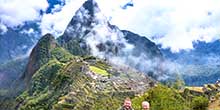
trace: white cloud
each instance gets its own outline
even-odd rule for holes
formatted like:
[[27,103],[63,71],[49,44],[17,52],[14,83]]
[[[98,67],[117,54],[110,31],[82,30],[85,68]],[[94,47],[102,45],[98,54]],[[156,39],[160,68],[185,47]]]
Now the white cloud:
[[[193,42],[201,41],[210,42],[214,40],[219,39],[220,31],[220,0],[153,0],[96,0],[102,11],[110,20],[112,24],[119,26],[120,29],[125,29],[139,34],[147,37],[153,40],[158,44],[162,44],[162,48],[171,48],[172,52],[177,52],[182,49],[193,49]],[[45,10],[48,6],[47,0],[0,0],[0,20],[1,24],[11,27],[23,24],[25,21],[38,20],[42,21],[40,25],[42,34],[53,33],[57,37],[63,33],[66,27],[71,19],[74,15],[76,11],[86,0],[62,0],[66,2],[64,6],[58,5],[57,4],[50,14],[44,14],[42,18],[40,17],[39,12],[41,10]],[[132,1],[134,5],[133,7],[127,7],[125,11],[121,8],[127,3]]]
[[48,4],[47,0],[0,0],[0,22],[6,26],[9,27],[14,27],[22,24],[27,21],[39,20],[40,18],[40,12],[41,10],[44,11],[47,9],[48,5]]
[[23,30],[19,33],[25,34],[29,34],[28,35],[34,34],[34,30],[35,29],[31,28],[27,30]]
[[62,8],[62,5],[58,4],[56,5],[53,6],[55,7],[51,10],[51,14],[52,13],[60,12]]
[[61,10],[59,11],[54,11],[54,13],[45,14],[42,18],[41,27],[42,34],[51,33],[55,35],[57,37],[62,34],[67,26],[71,19],[75,14],[75,13],[82,5],[85,1],[86,0],[67,0],[64,2],[67,4],[62,7],[63,6],[56,6],[54,10]]
[[[157,43],[162,45],[163,48],[171,48],[172,52],[177,52],[182,49],[193,49],[193,42],[201,41],[210,42],[219,38],[220,32],[220,6],[220,1],[216,0],[183,0],[185,1],[179,0],[142,0],[111,0],[113,1],[105,0],[96,0],[98,4],[101,9],[102,13],[108,17],[112,24],[119,26],[120,29],[126,29],[147,37],[153,40]],[[51,32],[57,35],[62,34],[75,12],[82,4],[86,0],[69,0],[66,4],[60,11],[52,14],[48,14],[43,17],[42,27],[43,33]],[[127,3],[132,1],[134,5],[133,7],[128,7],[125,11],[121,8]]]
[[175,0],[133,0],[134,7],[130,7],[125,10],[121,9],[121,6],[129,0],[117,0],[107,1],[109,0],[97,0],[99,4],[102,11],[109,17],[111,17],[111,23],[116,25],[123,29],[129,30],[148,37],[149,38],[157,38],[153,40],[160,45],[161,43],[163,48],[171,48],[172,52],[177,52],[182,49],[192,49],[193,45],[192,43],[198,40],[208,42],[210,42],[214,40],[219,39],[220,31],[220,1],[218,0]]
[[7,29],[8,30],[6,26],[0,23],[0,35],[5,33],[6,31],[7,33]]

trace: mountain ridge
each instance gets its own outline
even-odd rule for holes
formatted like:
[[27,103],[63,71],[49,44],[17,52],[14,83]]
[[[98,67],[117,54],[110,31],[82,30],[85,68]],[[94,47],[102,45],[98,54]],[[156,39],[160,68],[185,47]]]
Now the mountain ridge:
[[72,19],[66,29],[63,35],[56,39],[50,34],[44,35],[38,42],[32,51],[25,71],[22,76],[14,86],[12,86],[12,92],[18,92],[15,90],[21,90],[13,97],[6,97],[6,100],[0,100],[0,106],[7,109],[4,110],[12,110],[16,109],[21,110],[46,110],[50,109],[55,110],[70,110],[75,109],[84,110],[101,110],[105,109],[110,110],[120,108],[125,98],[130,97],[134,103],[135,109],[141,109],[140,105],[142,101],[149,101],[152,106],[152,109],[165,110],[174,110],[178,109],[183,110],[189,110],[196,107],[197,102],[201,102],[198,107],[206,107],[208,103],[208,99],[204,96],[197,96],[189,92],[180,93],[178,88],[184,87],[182,81],[180,79],[172,84],[168,85],[170,88],[159,83],[155,80],[159,77],[164,77],[163,66],[161,63],[164,60],[163,55],[155,43],[144,37],[126,30],[120,30],[117,26],[111,25],[105,17],[100,11],[97,4],[94,0],[87,0]]
[[[47,60],[32,74],[31,78],[28,85],[23,93],[17,97],[17,104],[16,108],[37,109],[43,107],[54,109],[64,108],[75,109],[81,109],[85,106],[91,108],[95,107],[94,104],[86,103],[88,99],[92,103],[99,102],[100,99],[115,100],[117,101],[122,100],[126,97],[134,97],[135,95],[142,94],[153,85],[156,81],[145,75],[129,67],[120,66],[111,66],[111,64],[101,59],[96,58],[91,56],[74,56],[61,47],[57,46],[56,47],[52,46],[54,42],[51,42],[52,36],[47,34],[42,38],[33,50],[30,58],[36,57],[34,52],[39,52],[38,49],[43,49],[46,47],[50,47],[46,50],[52,50],[48,53],[51,53],[51,57],[46,56]],[[49,105],[44,103],[42,107],[42,103],[41,99],[54,104]],[[29,62],[34,61],[30,59],[28,64],[33,64]],[[28,79],[30,76],[25,75]],[[47,45],[42,45],[46,43],[48,41]],[[35,104],[31,102],[35,100]],[[44,52],[43,54],[49,55]],[[110,103],[115,103],[113,102],[107,102]],[[119,106],[115,106],[113,108],[117,107]]]
[[[163,56],[156,44],[149,40],[145,37],[142,37],[129,31],[121,30],[115,25],[111,25],[105,16],[101,12],[96,2],[92,0],[87,0],[82,6],[75,14],[70,22],[67,27],[63,35],[58,38],[58,42],[62,45],[61,46],[68,50],[75,55],[91,55],[109,60],[114,58],[124,63],[141,71],[146,73],[151,72],[155,70],[158,72],[153,74],[159,73],[161,76],[163,72],[162,67],[158,66],[163,60]],[[154,65],[149,65],[143,62],[139,62],[139,63],[134,60],[135,58],[145,60],[149,62],[154,62]],[[153,69],[150,71],[144,68],[143,66],[150,66],[155,69]],[[136,42],[140,41],[141,43]]]
[[[145,91],[154,86],[157,82],[145,74],[137,71],[128,66],[116,64],[105,59],[109,57],[99,58],[91,54],[93,45],[86,44],[88,39],[86,38],[95,38],[99,37],[94,30],[101,24],[96,24],[91,23],[96,20],[87,19],[88,21],[74,17],[69,26],[72,26],[71,23],[81,23],[84,25],[80,28],[85,28],[84,26],[90,30],[83,31],[77,30],[77,32],[73,31],[74,34],[65,34],[66,31],[72,33],[68,26],[64,33],[64,35],[57,39],[58,43],[51,34],[46,34],[41,38],[33,49],[29,58],[25,73],[23,75],[20,80],[24,83],[24,88],[22,94],[17,97],[17,109],[38,109],[39,107],[44,107],[52,109],[67,108],[72,108],[80,109],[83,107],[87,107],[91,108],[95,107],[94,104],[87,104],[87,99],[93,103],[99,102],[99,98],[103,99],[121,101],[126,97],[133,97],[144,93]],[[126,31],[120,31],[116,26],[110,25],[106,19],[101,23],[105,23],[99,29],[107,29],[107,35],[105,34],[101,37],[109,39],[105,42],[101,42],[94,45],[98,52],[103,52],[108,56],[118,56],[126,54],[123,52],[127,42],[124,38],[124,33],[128,36],[132,32]],[[142,46],[150,44],[148,48],[155,47],[156,51],[150,49],[148,52],[154,51],[153,54],[158,54],[159,58],[161,54],[155,44],[145,38],[141,37],[146,41],[144,45],[138,45]],[[88,12],[81,7],[77,13],[83,10],[86,13],[90,13],[92,18],[97,17],[93,7]],[[97,7],[97,3],[92,0],[88,0],[83,5],[84,8],[91,5]],[[49,105],[45,103],[41,106],[41,99],[54,104]],[[75,52],[80,52],[84,49],[88,52],[82,53],[72,53]],[[136,33],[131,35],[135,35],[134,39],[138,39],[139,37]],[[143,53],[139,52],[135,52],[137,57]],[[78,51],[71,51],[71,49],[77,49],[74,47],[78,47]],[[116,37],[118,40],[114,40],[110,37]],[[118,106],[112,106],[111,108],[118,108]],[[74,45],[68,45],[69,42]],[[83,42],[86,45],[79,44]],[[139,43],[132,42],[137,45]],[[35,100],[35,104],[31,102]],[[107,102],[111,104],[115,102]],[[74,21],[77,18],[78,22]],[[152,57],[154,55],[148,54]],[[74,95],[77,98],[73,98]],[[73,99],[69,99],[70,96]],[[80,22],[81,20],[85,22]],[[85,46],[85,48],[81,47]],[[83,36],[76,36],[81,35]]]

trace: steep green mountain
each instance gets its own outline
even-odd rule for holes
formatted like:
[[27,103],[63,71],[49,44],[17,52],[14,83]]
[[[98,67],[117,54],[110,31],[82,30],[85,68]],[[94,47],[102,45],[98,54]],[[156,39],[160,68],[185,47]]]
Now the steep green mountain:
[[[15,107],[17,109],[59,109],[81,109],[85,108],[92,109],[105,109],[107,105],[110,109],[117,109],[121,104],[125,97],[134,97],[142,94],[156,83],[154,80],[142,73],[130,67],[113,62],[108,58],[114,58],[116,57],[125,61],[129,60],[127,63],[129,65],[137,69],[142,65],[138,63],[133,63],[136,57],[140,57],[146,59],[162,59],[162,55],[154,43],[147,39],[136,34],[134,34],[128,31],[121,31],[115,26],[111,25],[101,13],[96,2],[92,0],[88,0],[83,5],[76,13],[76,14],[72,19],[63,35],[58,38],[59,45],[52,35],[48,34],[42,37],[32,51],[25,71],[23,75],[18,82],[20,84],[18,90],[23,93],[16,98]],[[98,55],[103,52],[104,58]],[[129,46],[134,46],[134,48],[129,50]],[[133,59],[129,61],[131,56]],[[152,68],[149,72],[156,68]],[[99,106],[101,105],[106,105],[106,106]]]
[[[90,55],[106,59],[112,61],[116,59],[121,61],[118,61],[126,64],[141,71],[146,73],[150,73],[158,76],[162,75],[163,71],[160,65],[163,60],[162,54],[156,44],[146,38],[125,30],[120,30],[117,26],[111,25],[107,19],[102,13],[97,4],[94,0],[87,0],[79,10],[77,11],[68,25],[63,35],[58,38],[59,43],[67,50],[74,55]],[[145,60],[147,62],[141,62]],[[150,62],[154,62],[151,65]]]
[[[159,62],[164,60],[161,53],[155,44],[146,38],[128,31],[122,31],[115,26],[110,24],[106,18],[101,14],[97,4],[94,0],[88,0],[83,5],[76,13],[63,35],[56,40],[51,34],[47,34],[41,38],[32,51],[28,60],[27,65],[21,78],[18,79],[11,87],[9,93],[12,93],[11,97],[0,98],[0,108],[6,110],[116,110],[121,107],[125,98],[129,96],[132,100],[134,109],[140,109],[140,105],[142,101],[146,100],[150,102],[152,106],[152,110],[189,110],[194,107],[190,104],[195,97],[192,94],[186,95],[173,88],[162,86],[156,81],[147,75],[148,72],[163,77]],[[206,98],[202,97],[195,101],[196,102],[201,101],[207,104]],[[191,99],[188,98],[189,95]],[[139,72],[141,71],[146,73]]]
[[35,72],[39,69],[45,64],[49,62],[50,60],[55,58],[56,59],[62,62],[66,62],[71,59],[71,54],[70,54],[60,47],[57,43],[54,37],[50,34],[47,34],[41,38],[37,44],[33,49],[30,55],[28,63],[25,71],[22,77],[20,78],[23,80],[27,83],[28,83]]
[[[140,72],[127,66],[123,66],[115,65],[104,60],[91,56],[75,56],[71,54],[66,50],[59,46],[51,35],[47,34],[38,42],[31,54],[30,58],[38,60],[33,60],[29,59],[29,65],[31,61],[33,61],[41,66],[33,72],[29,72],[31,75],[25,75],[23,80],[29,81],[23,92],[14,99],[3,100],[0,105],[4,110],[65,110],[112,110],[119,109],[123,103],[124,99],[128,97],[132,98],[133,105],[134,109],[140,109],[142,101],[146,100],[150,102],[152,110],[178,110],[190,110],[196,107],[208,107],[207,98],[201,96],[197,97],[190,93],[180,92],[173,88],[169,88],[160,84],[157,85],[156,81]],[[39,50],[48,50],[43,52]],[[42,56],[40,59],[37,55]]]
[[48,35],[43,36],[34,48],[32,52],[27,66],[27,70],[22,78],[28,83],[24,92],[16,98],[15,108],[21,110],[36,110],[40,109],[44,110],[53,109],[57,110],[66,109],[72,110],[73,109],[110,109],[108,110],[116,109],[120,106],[125,97],[132,97],[143,94],[147,90],[154,84],[156,83],[154,80],[135,70],[126,66],[117,66],[109,63],[103,60],[90,56],[85,56],[83,57],[71,55],[69,52],[59,46],[51,35],[47,34]]

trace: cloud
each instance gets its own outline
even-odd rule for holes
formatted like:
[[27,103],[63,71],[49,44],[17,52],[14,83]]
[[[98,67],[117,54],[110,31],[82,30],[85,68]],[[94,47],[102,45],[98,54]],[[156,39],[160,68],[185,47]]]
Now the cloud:
[[3,35],[6,31],[7,33],[7,29],[8,30],[6,26],[0,23],[0,35]]
[[[164,75],[162,75],[160,66],[159,66],[162,62],[160,57],[149,58],[150,54],[135,48],[135,45],[128,43],[126,39],[125,38],[124,33],[117,28],[118,27],[113,27],[109,26],[109,23],[107,19],[103,14],[104,13],[100,12],[95,6],[94,12],[95,10],[95,14],[91,17],[91,16],[88,11],[83,8],[80,8],[80,9],[76,14],[75,18],[77,18],[78,23],[74,23],[76,22],[71,20],[72,24],[68,26],[66,33],[65,31],[65,36],[69,37],[69,36],[73,37],[77,39],[84,39],[79,43],[82,48],[86,46],[89,50],[92,55],[100,58],[105,59],[114,64],[119,66],[122,65],[128,65],[131,67],[135,68],[140,71],[147,73],[151,72],[153,76],[153,73],[155,78],[164,77]],[[93,21],[92,26],[88,26],[81,22],[85,22],[88,20],[92,20]],[[88,33],[85,35],[82,33]],[[77,32],[74,31],[77,30]]]
[[172,52],[177,52],[183,49],[193,49],[193,42],[201,41],[210,42],[220,38],[220,20],[219,22],[220,16],[220,0],[183,0],[185,1],[179,0],[165,0],[167,1],[161,0],[132,0],[134,6],[130,7],[125,10],[120,7],[131,0],[115,0],[111,1],[105,0],[97,0],[103,13],[111,19],[111,23],[116,25],[123,29],[129,30],[148,37],[155,41],[157,44],[161,44],[163,48],[171,48]]
[[23,34],[28,34],[30,36],[32,34],[34,34],[34,30],[35,29],[31,28],[27,30],[23,30],[19,32]]
[[[52,9],[52,13],[44,14],[42,18],[41,26],[41,30],[43,35],[47,33],[51,33],[57,37],[61,35],[62,35],[70,21],[75,14],[75,13],[82,5],[86,0],[63,0],[64,3],[65,1],[65,5],[55,5],[55,8]],[[118,4],[124,4],[130,1],[131,0],[118,0],[113,4],[111,4],[111,6],[117,8],[119,6],[123,6]],[[101,2],[100,5],[103,2],[105,2],[105,4],[107,0],[99,0],[101,1],[96,0],[98,3],[98,5],[100,1]],[[110,12],[109,10],[108,13],[103,13],[107,15],[104,16],[108,16],[107,14],[111,13]],[[104,8],[104,10],[108,10],[109,5],[108,7]]]
[[82,5],[85,1],[86,0],[66,0],[65,3],[67,5],[62,6],[56,5],[54,9],[52,9],[52,13],[44,14],[42,18],[42,21],[40,26],[41,28],[42,34],[51,33],[57,37],[61,35],[64,31],[69,23],[71,19],[75,14],[75,13]]
[[[105,0],[96,0],[103,14],[108,17],[108,18],[112,24],[119,26],[120,29],[126,29],[147,37],[152,40],[154,40],[157,44],[161,44],[163,48],[170,48],[173,52],[177,52],[183,49],[193,49],[193,42],[201,41],[210,42],[219,39],[220,31],[220,6],[219,8],[220,1],[216,0],[211,1],[207,0],[199,1],[201,0],[188,0],[184,1],[178,0],[173,1],[171,0],[133,0],[115,0],[111,1]],[[49,32],[53,33],[57,36],[61,35],[65,29],[75,12],[82,4],[86,0],[72,0],[68,1],[64,7],[59,7],[53,10],[60,10],[60,11],[48,14],[43,17],[41,25],[43,33],[44,34]],[[128,3],[133,3],[132,7],[122,8]]]
[[29,21],[39,20],[40,18],[40,14],[41,10],[42,12],[46,10],[48,6],[48,4],[47,0],[0,0],[0,20],[1,24],[2,24],[8,27],[12,27],[12,28],[17,26],[20,25],[24,24],[24,22]]
[[[147,37],[152,40],[158,44],[161,44],[162,48],[170,48],[173,52],[177,52],[183,49],[193,49],[193,43],[199,41],[211,42],[219,38],[220,34],[220,1],[218,0],[175,0],[110,0],[96,0],[101,9],[102,13],[110,20],[111,24],[117,25],[120,29],[129,30],[131,31]],[[41,21],[40,26],[42,34],[51,33],[58,37],[63,33],[72,17],[79,8],[86,0],[61,0],[66,4],[55,5],[51,13],[43,14],[41,18],[40,11],[42,10],[46,10],[48,6],[47,0],[0,0],[0,18],[1,30],[8,30],[3,27],[14,27],[22,24],[27,21],[37,20]],[[129,3],[129,5],[125,4]]]

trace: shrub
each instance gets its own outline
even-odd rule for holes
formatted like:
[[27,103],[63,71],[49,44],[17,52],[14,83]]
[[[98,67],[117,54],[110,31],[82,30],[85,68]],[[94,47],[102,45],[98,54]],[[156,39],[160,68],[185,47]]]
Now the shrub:
[[139,97],[133,99],[133,105],[134,109],[141,109],[141,102],[145,100],[150,102],[151,108],[151,110],[185,110],[189,109],[185,100],[176,90],[160,85],[156,87],[151,89],[146,93],[143,96]]
[[192,100],[192,104],[191,104],[193,109],[196,110],[206,110],[207,106],[208,108],[209,101],[206,97],[200,96],[196,96],[198,97],[194,97]]

